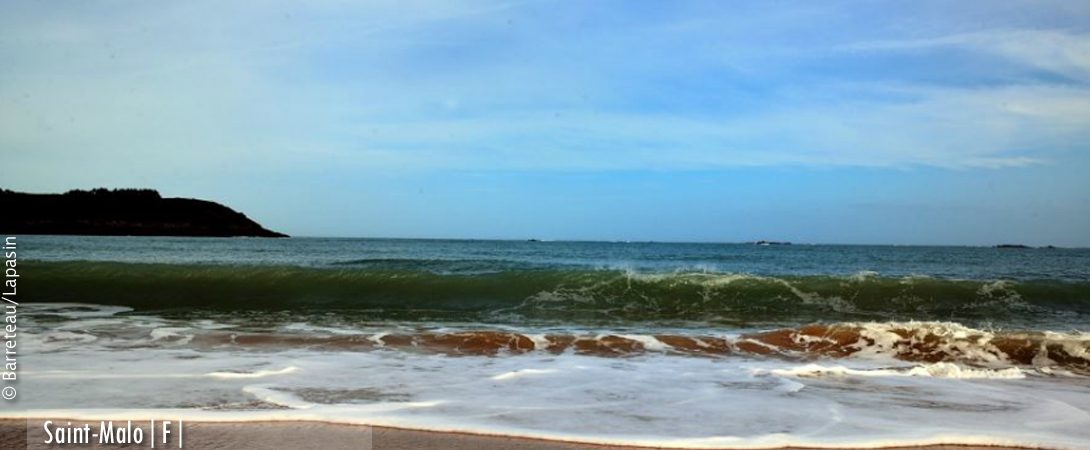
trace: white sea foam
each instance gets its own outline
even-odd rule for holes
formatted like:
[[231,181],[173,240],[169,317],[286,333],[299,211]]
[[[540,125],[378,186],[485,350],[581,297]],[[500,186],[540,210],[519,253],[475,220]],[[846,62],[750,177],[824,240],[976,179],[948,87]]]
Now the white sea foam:
[[[616,336],[631,340],[639,343],[647,350],[657,352],[664,352],[670,349],[670,346],[660,341],[653,336],[649,335],[623,334],[617,334]],[[601,335],[597,337],[600,339],[605,335]]]
[[877,277],[879,273],[875,271],[859,271],[848,277],[849,280],[853,281],[860,282]]
[[1055,345],[1059,345],[1067,355],[1085,360],[1090,361],[1090,334],[1086,333],[1067,333],[1063,334],[1054,332],[1045,332],[1045,337],[1048,343]]
[[250,372],[214,372],[206,374],[207,377],[226,379],[249,379],[264,378],[274,376],[290,374],[299,371],[299,368],[294,366],[290,366],[277,370],[262,370]]
[[[64,342],[89,343],[98,340],[96,336],[84,333],[80,333],[65,331],[50,331],[37,335],[46,342]],[[24,333],[24,337],[28,334]]]
[[[453,357],[409,351],[338,351],[287,346],[266,351],[242,352],[233,346],[148,345],[149,332],[161,342],[216,330],[147,316],[128,329],[118,322],[100,323],[83,331],[49,329],[43,322],[33,325],[42,332],[24,335],[26,350],[35,356],[33,371],[27,373],[19,392],[57,393],[21,398],[23,410],[0,413],[4,417],[111,419],[175,418],[191,421],[308,420],[559,439],[607,444],[697,448],[866,447],[941,444],[998,445],[1090,450],[1090,378],[1053,365],[1015,367],[994,353],[994,334],[950,323],[851,324],[863,327],[859,356],[801,362],[770,358],[737,356],[710,358],[678,356],[650,333],[600,330],[582,334],[625,336],[651,350],[623,358],[537,351],[519,355]],[[971,355],[982,364],[902,362],[889,357],[893,350],[903,351],[905,328],[924,330],[908,339],[950,338],[949,352]],[[1067,348],[1067,354],[1086,358],[1087,335],[1054,333],[1046,336],[1052,346]],[[358,334],[380,342],[384,333],[406,332],[362,327]],[[545,330],[513,330],[546,347]],[[281,409],[253,409],[253,402],[273,403]],[[124,316],[82,320],[129,320]],[[110,367],[110,371],[91,371],[89,367]]]
[[152,341],[165,340],[174,341],[181,344],[188,343],[193,338],[193,334],[182,334],[183,332],[192,330],[187,327],[163,327],[154,329],[150,333],[150,337]]
[[46,304],[29,304],[24,306],[28,313],[40,315],[49,315],[63,317],[73,319],[80,319],[98,317],[110,317],[121,313],[134,311],[132,308],[121,306],[103,305],[76,303],[48,303]]
[[321,333],[337,335],[356,335],[361,334],[360,330],[322,326],[318,326],[306,323],[297,322],[289,324],[283,327],[286,330],[300,332]]
[[271,389],[269,385],[252,385],[241,388],[244,392],[262,401],[273,404],[297,410],[304,409],[309,409],[315,406],[315,404],[304,401],[289,393],[279,390]]
[[380,332],[373,334],[369,335],[367,339],[379,347],[385,347],[385,342],[381,339],[389,334],[385,332]]
[[[393,352],[316,352],[300,350],[266,353],[203,352],[200,359],[177,359],[190,353],[178,350],[141,348],[128,355],[95,352],[42,355],[39,367],[86,367],[86,360],[109,358],[117,377],[96,379],[96,389],[79,389],[88,373],[28,375],[28,389],[71,393],[60,403],[45,397],[32,399],[33,417],[136,418],[169,416],[189,420],[315,420],[560,439],[611,444],[702,447],[768,448],[788,445],[859,447],[948,443],[1017,445],[1083,449],[1090,440],[1090,390],[1074,390],[1056,377],[1003,377],[1003,371],[987,371],[948,364],[893,366],[847,360],[834,364],[795,363],[775,360],[686,358],[657,353],[625,359],[535,353],[503,357],[451,357]],[[176,409],[146,409],[155,392],[174,392],[179,402],[263,401],[288,409],[248,411]],[[361,388],[377,394],[365,403],[320,404],[301,398],[297,390],[350,393]],[[193,370],[219,366],[223,370],[200,373]],[[1032,425],[1025,424],[1024,417],[1035,417]],[[383,393],[398,394],[387,401]]]
[[534,349],[538,351],[546,349],[551,345],[550,341],[546,337],[545,333],[523,333],[523,337],[524,336],[531,340],[534,345]]
[[859,328],[860,339],[853,347],[859,351],[853,357],[875,356],[885,358],[891,355],[921,355],[916,345],[937,342],[938,349],[945,354],[982,363],[1004,363],[1004,353],[992,344],[995,335],[990,332],[975,329],[951,322],[861,322],[846,325]]
[[111,371],[107,372],[86,370],[48,370],[28,371],[24,374],[33,377],[64,379],[88,379],[107,380],[138,379],[167,379],[190,378],[237,379],[255,379],[271,377],[295,373],[300,369],[294,365],[276,370],[271,370],[194,373],[180,373],[176,372],[170,373],[150,373],[146,371],[137,371],[127,372]]
[[792,377],[850,376],[865,377],[905,376],[947,378],[956,379],[1021,379],[1027,377],[1023,371],[1014,367],[996,370],[968,368],[946,362],[930,364],[923,364],[912,367],[869,369],[854,369],[839,365],[808,364],[787,369],[775,369],[768,372],[776,375]]
[[217,330],[234,328],[238,325],[220,323],[212,320],[202,319],[203,320],[198,320],[193,323],[196,328],[207,330]]
[[556,373],[556,370],[550,369],[522,369],[524,370],[510,371],[491,377],[492,380],[500,381],[521,378],[529,376],[549,374]]

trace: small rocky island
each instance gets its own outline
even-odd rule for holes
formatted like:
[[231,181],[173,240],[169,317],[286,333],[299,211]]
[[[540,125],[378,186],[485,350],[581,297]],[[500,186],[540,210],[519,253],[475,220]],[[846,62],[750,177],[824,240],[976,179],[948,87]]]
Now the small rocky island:
[[182,198],[163,198],[157,191],[150,189],[100,189],[74,190],[61,194],[30,194],[0,189],[0,233],[16,234],[130,236],[256,237],[287,237],[287,235],[266,229],[243,214],[211,201]]

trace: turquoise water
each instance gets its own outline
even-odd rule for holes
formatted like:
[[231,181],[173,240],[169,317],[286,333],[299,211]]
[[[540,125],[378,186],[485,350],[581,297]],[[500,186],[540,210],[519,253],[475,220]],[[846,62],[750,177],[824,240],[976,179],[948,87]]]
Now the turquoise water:
[[40,236],[23,238],[21,245],[30,270],[25,285],[30,299],[53,302],[88,302],[127,306],[143,311],[293,311],[310,314],[337,311],[340,316],[374,320],[579,324],[640,323],[695,327],[707,326],[791,325],[858,320],[949,320],[971,325],[1043,330],[1082,330],[1090,321],[1090,249],[1006,249],[967,247],[933,247],[713,244],[337,239],[215,239]]

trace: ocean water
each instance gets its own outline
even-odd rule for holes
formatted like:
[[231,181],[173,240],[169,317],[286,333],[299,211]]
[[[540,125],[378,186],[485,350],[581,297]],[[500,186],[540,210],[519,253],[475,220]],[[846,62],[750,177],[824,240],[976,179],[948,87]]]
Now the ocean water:
[[815,446],[869,447],[945,443],[1090,449],[1090,250],[931,247],[325,239],[218,239],[28,236],[19,238],[22,349],[19,404],[30,416],[128,419],[169,417],[190,420],[314,420],[679,448]]

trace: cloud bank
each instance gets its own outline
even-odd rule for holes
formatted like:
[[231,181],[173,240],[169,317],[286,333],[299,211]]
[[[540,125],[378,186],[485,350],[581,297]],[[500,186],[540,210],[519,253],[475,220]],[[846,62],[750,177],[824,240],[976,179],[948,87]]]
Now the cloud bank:
[[[717,4],[685,3],[660,11],[623,3],[590,6],[533,1],[517,3],[371,2],[319,2],[305,6],[273,2],[250,7],[209,2],[151,6],[137,2],[87,2],[67,11],[25,4],[5,5],[0,34],[0,55],[8,63],[0,73],[0,149],[28,171],[48,161],[53,174],[65,176],[56,166],[107,171],[121,160],[153,170],[265,160],[270,170],[330,163],[365,168],[492,170],[682,170],[785,165],[994,168],[1056,163],[1090,138],[1090,33],[1057,23],[1055,29],[1019,29],[1016,15],[965,33],[957,16],[939,19],[940,9],[923,7],[906,15],[844,17],[847,5],[794,3],[728,9]],[[911,29],[912,22],[927,18],[929,26]]]

